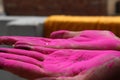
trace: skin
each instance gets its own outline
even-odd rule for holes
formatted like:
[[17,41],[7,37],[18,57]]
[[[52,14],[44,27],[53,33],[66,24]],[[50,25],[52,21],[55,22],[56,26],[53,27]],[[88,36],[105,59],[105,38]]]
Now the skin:
[[[57,39],[45,38],[33,37],[29,37],[15,36],[9,37],[11,36],[4,36],[0,37],[0,43],[3,44],[7,44],[12,45],[17,48],[20,48],[33,49],[33,50],[37,47],[42,47],[56,49],[79,49],[96,50],[120,50],[120,39],[113,34],[114,33],[107,31],[88,30],[84,31],[76,32],[76,34],[78,35],[74,35],[74,37],[65,39],[63,38],[61,39]],[[75,32],[67,31],[68,32],[64,31],[56,31],[58,32],[53,32],[54,34],[52,35],[61,35],[61,32],[67,35],[69,34],[73,35],[73,33],[75,34]],[[77,34],[79,33],[79,35]],[[64,35],[62,36],[64,37]]]
[[119,50],[119,38],[117,37],[112,33],[108,31],[83,31],[75,33],[76,32],[69,32],[63,31],[62,34],[64,33],[64,35],[59,37],[53,35],[61,35],[61,31],[60,33],[58,30],[58,33],[51,34],[51,38],[52,36],[55,38],[53,39],[35,37],[31,37],[13,36],[12,37],[8,36],[4,36],[0,37],[0,44],[12,45],[16,48],[0,48],[0,69],[11,72],[12,73],[24,78],[28,80],[79,80],[119,80],[120,78],[118,77],[120,73],[120,64],[119,66],[120,60],[120,52],[116,50]]
[[80,37],[81,36],[94,38],[105,37],[111,37],[115,36],[112,32],[105,30],[91,30],[77,31],[72,31],[62,30],[58,30],[60,31],[55,31],[50,34],[50,38],[57,39],[64,39],[76,37]]
[[[114,58],[114,59],[109,61],[105,63],[101,66],[94,68],[93,67],[90,71],[89,69],[85,74],[78,74],[77,76],[73,77],[71,77],[67,78],[67,77],[55,79],[58,80],[120,80],[120,75],[119,77],[120,71],[120,66],[119,62],[120,64],[120,59],[118,58]],[[111,63],[112,64],[114,64],[110,67],[109,67]]]
[[[120,69],[120,65],[119,64],[117,68],[111,68],[111,66],[113,67],[117,65],[119,63],[120,55],[119,51],[96,51],[82,50],[76,51],[72,50],[68,51],[69,50],[63,51],[64,50],[57,51],[51,54],[47,55],[40,55],[43,53],[39,53],[32,51],[16,49],[5,48],[1,48],[0,57],[0,69],[8,71],[19,76],[27,79],[28,80],[37,80],[35,79],[41,80],[45,78],[49,78],[46,80],[50,80],[52,78],[56,80],[76,80],[92,80],[90,74],[93,76],[93,79],[96,75],[96,74],[100,76],[98,79],[94,79],[95,80],[101,80],[101,77],[105,77],[106,76],[102,75],[104,72],[101,73],[101,69],[106,70],[107,70],[105,75],[108,75],[109,77],[110,70],[113,71],[111,74],[116,74],[116,69],[118,70]],[[91,72],[95,71],[95,75],[92,75]],[[37,58],[37,56],[40,56],[44,59]],[[110,69],[103,66],[109,66],[110,64]],[[76,54],[75,53],[77,52],[76,56],[72,54]],[[75,62],[73,63],[71,65],[71,62]],[[62,69],[60,66],[63,66]],[[52,64],[55,62],[56,64]],[[115,78],[117,77],[112,76]],[[80,61],[83,60],[82,62]],[[58,64],[59,66],[57,66]],[[90,77],[90,79],[88,78]],[[94,54],[91,54],[92,53]],[[56,62],[57,60],[57,63]],[[31,75],[33,76],[30,76]]]

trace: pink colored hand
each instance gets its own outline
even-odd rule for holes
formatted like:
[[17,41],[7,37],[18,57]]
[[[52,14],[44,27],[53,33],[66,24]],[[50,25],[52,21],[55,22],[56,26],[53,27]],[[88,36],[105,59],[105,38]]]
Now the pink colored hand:
[[112,33],[108,31],[100,31],[92,30],[88,30],[86,31],[82,31],[80,32],[80,36],[72,37],[74,38],[62,39],[51,39],[45,38],[33,37],[29,37],[13,36],[4,36],[0,37],[0,41],[2,45],[2,43],[7,44],[14,45],[14,47],[19,48],[23,48],[32,49],[36,48],[38,49],[40,47],[52,49],[87,49],[91,50],[89,49],[96,50],[120,50],[120,39],[117,37]]
[[[89,70],[90,71],[95,68],[104,65],[102,64],[106,64],[109,62],[110,67],[113,66],[114,66],[112,61],[112,64],[111,61],[118,59],[119,61],[120,55],[119,51],[100,51],[94,50],[96,51],[80,50],[79,51],[73,50],[65,50],[55,51],[55,52],[48,55],[44,55],[44,54],[32,51],[16,49],[2,48],[0,50],[0,68],[3,70],[5,70],[13,73],[21,77],[25,78],[29,80],[33,80],[37,79],[41,80],[45,78],[49,78],[47,79],[49,80],[52,78],[56,79],[57,80],[64,80],[62,79],[68,80],[72,80],[74,79],[79,80],[81,78],[88,78],[84,80],[92,80],[91,77],[89,78],[86,77],[86,73],[87,75]],[[115,69],[120,69],[120,67],[119,67]],[[99,79],[93,79],[96,80],[101,80]],[[101,69],[107,69],[105,68],[107,67],[103,68]],[[108,69],[107,74],[109,71]],[[97,70],[96,68],[95,72]],[[96,75],[98,75],[97,72]],[[79,78],[79,79],[75,79],[77,78]],[[93,76],[94,78],[94,75]]]

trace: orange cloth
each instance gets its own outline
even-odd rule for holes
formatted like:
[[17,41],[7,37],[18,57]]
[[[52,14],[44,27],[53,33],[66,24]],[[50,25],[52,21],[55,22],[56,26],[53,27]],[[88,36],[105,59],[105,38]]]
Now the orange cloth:
[[58,15],[55,15],[48,17],[45,23],[44,30],[45,34],[44,32],[45,36],[44,34],[45,37],[49,37],[49,34],[54,31],[59,30],[69,30],[74,31],[89,30],[109,30],[116,34],[116,35],[120,37],[120,31],[119,33],[120,29],[120,16],[72,16]]

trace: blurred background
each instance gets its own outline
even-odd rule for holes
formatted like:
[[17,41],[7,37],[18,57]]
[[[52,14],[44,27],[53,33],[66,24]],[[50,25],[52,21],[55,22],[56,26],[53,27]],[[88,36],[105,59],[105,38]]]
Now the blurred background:
[[0,0],[0,14],[3,14],[4,10],[3,12],[3,5],[2,0]]
[[[26,16],[30,17],[31,16],[35,17],[36,16],[41,17],[45,16],[46,17],[52,15],[70,15],[87,16],[113,16],[120,15],[120,0],[0,0],[0,35],[6,35],[5,30],[7,29],[5,29],[7,22],[12,20],[16,18],[22,18],[19,16]],[[12,74],[1,70],[0,73],[0,80],[25,80],[23,79],[18,77]],[[15,17],[16,16],[18,17]]]
[[29,16],[27,15],[36,16],[46,16],[55,14],[59,14],[74,15],[94,15],[92,16],[97,15],[118,15],[120,12],[120,0],[68,0],[62,1],[64,0],[28,0],[30,1],[26,0],[0,0],[0,12],[3,13],[3,10],[6,15],[25,15]]

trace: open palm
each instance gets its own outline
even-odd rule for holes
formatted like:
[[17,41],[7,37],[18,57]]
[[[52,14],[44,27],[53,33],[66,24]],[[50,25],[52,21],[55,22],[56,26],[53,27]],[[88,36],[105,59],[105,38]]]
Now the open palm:
[[[82,51],[66,50],[62,51],[64,50],[57,51],[53,53],[48,55],[44,55],[44,54],[32,51],[16,49],[2,48],[0,50],[0,68],[7,71],[12,72],[12,73],[24,78],[28,79],[29,80],[33,80],[37,79],[41,80],[45,78],[49,78],[51,79],[52,78],[60,80],[61,78],[61,80],[66,77],[66,80],[68,79],[77,78],[74,76],[78,76],[78,74],[80,78],[83,74],[79,74],[85,72],[84,75],[86,75],[87,74],[87,71],[91,70],[93,68],[98,67],[107,62],[113,60],[117,57],[119,60],[120,53],[117,51],[105,51],[104,53],[106,54],[100,54],[103,53],[102,51],[94,51],[94,55],[93,53],[92,55],[93,51],[81,50]],[[77,79],[79,80],[81,78]],[[70,77],[72,78],[67,78]],[[76,55],[73,55],[74,54]]]

